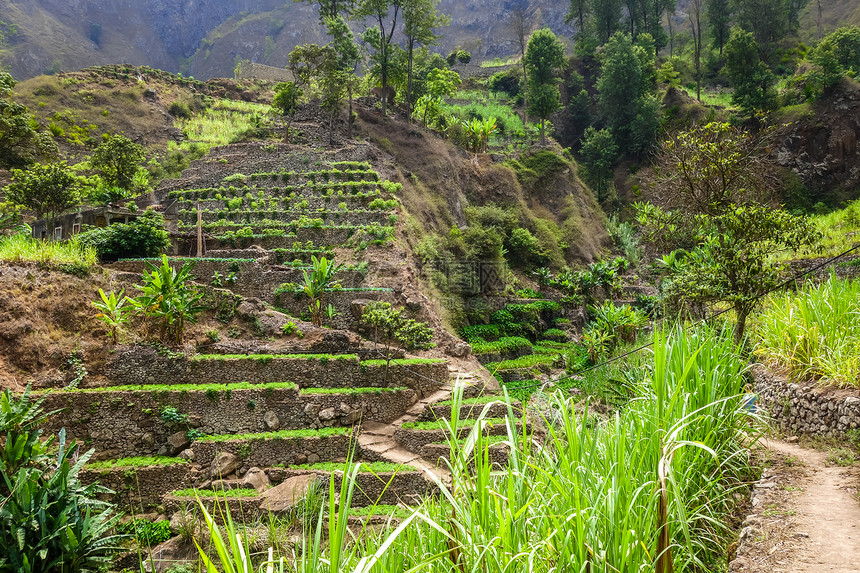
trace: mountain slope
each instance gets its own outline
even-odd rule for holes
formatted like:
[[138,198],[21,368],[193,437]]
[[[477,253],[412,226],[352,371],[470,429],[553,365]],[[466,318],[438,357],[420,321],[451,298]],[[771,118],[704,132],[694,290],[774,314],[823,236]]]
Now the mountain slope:
[[[237,60],[246,60],[278,66],[285,65],[287,55],[296,44],[325,41],[314,8],[310,3],[279,0],[142,0],[135,2],[128,0],[0,0],[0,21],[18,26],[18,34],[0,45],[0,62],[9,67],[16,78],[23,79],[50,71],[73,70],[99,64],[124,62],[155,67],[175,72],[184,71],[202,79],[231,76]],[[568,6],[568,0],[442,0],[439,8],[453,18],[439,49],[445,52],[459,46],[472,50],[476,56],[502,56],[515,52],[509,23],[513,9],[524,8],[531,28],[548,25],[558,33],[569,35],[572,29],[563,22]],[[354,29],[358,32],[362,25],[355,22]]]

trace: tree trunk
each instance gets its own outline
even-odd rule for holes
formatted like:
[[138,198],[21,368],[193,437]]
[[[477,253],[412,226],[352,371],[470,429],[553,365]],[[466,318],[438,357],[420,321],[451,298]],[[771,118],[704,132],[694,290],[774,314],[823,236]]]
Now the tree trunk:
[[347,87],[348,92],[349,106],[348,129],[348,139],[352,140],[353,134],[353,105],[352,84],[351,80]]
[[414,43],[414,39],[409,39],[408,44],[408,66],[407,89],[407,120],[410,125],[412,122],[412,101],[413,79],[413,63]]
[[541,118],[540,127],[540,142],[541,146],[545,146],[546,144],[545,129],[545,120]]
[[734,329],[734,340],[737,345],[740,345],[744,337],[746,323],[749,313],[749,309],[744,303],[735,303],[736,323]]

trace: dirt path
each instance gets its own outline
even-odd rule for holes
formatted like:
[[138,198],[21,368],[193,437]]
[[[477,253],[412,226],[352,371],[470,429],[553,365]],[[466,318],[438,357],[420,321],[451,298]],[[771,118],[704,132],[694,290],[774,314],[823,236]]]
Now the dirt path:
[[860,573],[860,500],[857,495],[860,482],[860,468],[831,466],[827,462],[828,453],[777,440],[765,440],[763,444],[770,466],[764,473],[753,500],[753,512],[744,523],[741,546],[731,570],[748,573],[812,573],[817,572]]

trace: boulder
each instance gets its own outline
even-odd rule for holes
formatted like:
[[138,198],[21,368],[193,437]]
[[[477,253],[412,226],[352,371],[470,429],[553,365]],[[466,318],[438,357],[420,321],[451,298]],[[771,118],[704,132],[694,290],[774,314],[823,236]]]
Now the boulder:
[[327,409],[320,410],[318,415],[321,421],[329,421],[333,420],[336,416],[336,412],[334,408],[325,408]]
[[186,449],[190,444],[190,440],[187,435],[187,432],[183,431],[179,431],[169,436],[167,442],[169,450],[169,455],[174,456]]
[[272,411],[268,411],[264,414],[263,421],[267,428],[271,431],[277,431],[280,427],[281,423],[276,413]]
[[305,474],[289,478],[279,485],[268,490],[263,495],[263,500],[260,505],[260,510],[267,510],[276,513],[286,511],[294,507],[298,503],[305,498],[308,490],[318,478],[315,474]]
[[233,454],[229,452],[219,452],[212,461],[210,468],[210,474],[213,478],[217,478],[230,475],[239,467],[240,463],[239,459]]
[[252,467],[247,472],[241,482],[246,486],[254,489],[259,492],[263,492],[269,489],[271,485],[269,478],[263,470],[256,467]]

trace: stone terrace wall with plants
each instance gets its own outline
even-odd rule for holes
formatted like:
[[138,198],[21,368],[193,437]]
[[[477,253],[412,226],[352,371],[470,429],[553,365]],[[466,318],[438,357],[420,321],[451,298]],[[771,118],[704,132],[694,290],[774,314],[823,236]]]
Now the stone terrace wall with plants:
[[241,439],[222,441],[195,441],[192,445],[195,461],[205,466],[210,465],[218,453],[225,452],[232,453],[241,460],[242,465],[239,469],[240,473],[251,467],[267,467],[280,464],[289,465],[344,459],[348,456],[352,437],[348,434],[342,434],[323,437],[308,436],[283,438],[271,437],[256,439]]
[[[45,407],[48,411],[63,410],[47,424],[53,432],[65,427],[70,435],[97,449],[98,458],[149,455],[176,455],[190,443],[184,436],[190,429],[205,434],[232,434],[351,425],[361,420],[387,423],[392,421],[417,400],[416,391],[409,389],[381,389],[376,392],[346,393],[313,393],[300,395],[297,389],[279,388],[241,389],[210,388],[199,391],[172,391],[167,387],[156,387],[149,393],[144,386],[133,391],[55,391],[46,395]],[[172,421],[162,413],[171,406],[184,421]]]
[[829,437],[840,436],[851,430],[860,429],[860,392],[820,388],[811,383],[802,384],[794,383],[762,366],[756,366],[753,370],[758,407],[775,421],[783,431],[797,434],[818,435]]
[[163,495],[172,491],[192,486],[192,469],[190,463],[175,463],[177,464],[140,467],[119,467],[100,469],[92,469],[86,468],[80,473],[80,478],[83,483],[90,483],[97,482],[101,485],[110,489],[116,493],[116,497],[107,495],[106,498],[125,506],[140,508],[141,506],[148,507],[160,504]]
[[[230,286],[230,290],[237,294],[247,297],[252,297],[271,302],[275,300],[274,290],[283,283],[303,283],[303,270],[284,267],[269,268],[255,261],[220,259],[196,259],[193,274],[200,283],[208,284],[216,271],[224,278],[231,272],[235,272],[236,282]],[[355,288],[361,285],[365,276],[363,272],[346,270],[337,273],[337,281],[345,288]],[[147,260],[128,260],[111,264],[110,268],[118,271],[141,274],[147,268]],[[187,259],[170,259],[171,266],[181,267]],[[155,259],[149,263],[156,263]]]
[[294,382],[301,387],[327,388],[410,387],[422,393],[445,384],[448,379],[447,361],[441,360],[393,361],[389,369],[379,361],[360,362],[356,355],[313,355],[289,357],[275,355],[271,356],[208,357],[204,359],[162,356],[152,349],[143,347],[135,347],[118,353],[105,367],[105,375],[117,385],[154,384],[217,384],[243,382],[265,383]]

